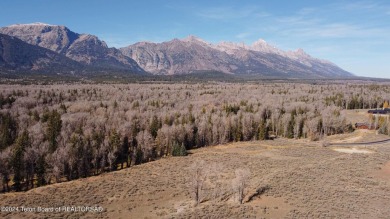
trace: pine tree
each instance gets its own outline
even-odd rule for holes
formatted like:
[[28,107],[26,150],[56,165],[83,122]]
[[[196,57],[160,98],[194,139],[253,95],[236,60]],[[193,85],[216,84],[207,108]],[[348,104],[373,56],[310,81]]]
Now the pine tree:
[[82,153],[81,157],[82,165],[81,163],[80,173],[82,177],[88,177],[90,174],[92,167],[91,162],[92,164],[93,156],[93,151],[92,144],[89,138],[85,139],[87,140],[83,140],[82,149],[81,147]]
[[143,153],[141,149],[139,148],[137,148],[135,153],[134,164],[137,165],[141,164],[143,160]]
[[2,192],[6,192],[9,191],[10,172],[10,162],[9,149],[8,151],[1,153],[0,154],[0,175],[2,176],[1,178],[3,187]]
[[46,163],[45,156],[46,155],[42,154],[40,156],[39,154],[36,165],[36,170],[35,170],[37,177],[37,187],[41,186],[46,184],[45,176],[46,172],[46,168],[47,164]]
[[302,118],[299,123],[299,131],[298,138],[299,138],[303,137],[303,133],[304,121]]
[[267,126],[265,121],[262,121],[259,126],[259,132],[258,130],[259,135],[258,136],[259,140],[265,140],[269,139],[269,133],[268,135],[269,129],[269,127]]
[[114,152],[115,160],[114,164],[115,163],[112,167],[112,170],[116,170],[117,169],[117,165],[120,161],[121,160],[117,158],[120,158],[120,150],[121,146],[120,137],[117,131],[114,128],[111,133],[109,139],[109,143],[110,151],[112,151]]
[[127,136],[125,136],[123,140],[122,146],[121,149],[120,157],[121,169],[123,169],[123,165],[124,161],[126,163],[126,167],[129,167],[129,140]]
[[80,177],[80,176],[84,171],[84,166],[83,162],[85,150],[84,152],[84,140],[80,134],[77,134],[73,133],[69,141],[70,145],[71,144],[69,152],[70,160],[71,162],[67,163],[69,164],[69,178],[71,179],[75,179]]
[[30,142],[27,131],[25,131],[17,138],[15,147],[13,152],[12,161],[12,166],[14,173],[13,179],[14,183],[14,187],[16,191],[20,191],[21,189],[21,183],[23,180],[24,160],[24,153],[26,149],[30,144]]
[[10,145],[13,144],[17,136],[17,124],[16,122],[9,113],[4,114],[0,113],[0,152],[3,148],[4,149]]
[[296,110],[295,110],[291,112],[291,119],[288,124],[287,130],[287,134],[286,137],[289,138],[294,138],[294,128],[295,120]]
[[323,123],[322,118],[320,118],[317,125],[317,130],[318,130],[321,137],[321,139],[324,133],[323,127]]
[[183,156],[187,156],[188,154],[185,146],[183,142],[180,147],[180,155]]
[[60,134],[62,126],[62,124],[61,115],[56,111],[58,110],[54,110],[50,112],[48,116],[46,134],[46,138],[49,142],[49,150],[51,153],[55,151],[57,147],[58,143],[56,137]]
[[183,143],[180,145],[176,142],[173,143],[172,152],[172,156],[187,156],[187,152],[186,148]]
[[154,115],[151,122],[150,127],[150,132],[154,139],[156,138],[158,130],[161,128],[161,125],[156,115]]

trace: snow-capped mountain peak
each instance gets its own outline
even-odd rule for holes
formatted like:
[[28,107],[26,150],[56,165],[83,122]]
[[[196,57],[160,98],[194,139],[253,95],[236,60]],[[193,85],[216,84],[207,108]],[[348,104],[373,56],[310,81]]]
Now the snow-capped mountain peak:
[[208,42],[198,37],[193,35],[190,35],[185,38],[180,41],[187,42],[192,42],[194,43],[199,42],[207,44],[209,44]]
[[56,26],[58,25],[53,25],[45,23],[39,22],[33,22],[35,23],[23,24],[15,24],[8,26],[11,27],[16,27],[20,26],[18,27],[25,26]]

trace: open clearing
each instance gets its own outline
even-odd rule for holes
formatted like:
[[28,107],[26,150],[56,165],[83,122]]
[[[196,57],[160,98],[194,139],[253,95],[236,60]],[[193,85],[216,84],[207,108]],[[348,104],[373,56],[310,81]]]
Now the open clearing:
[[355,109],[353,110],[345,110],[341,111],[341,114],[345,116],[348,120],[350,122],[353,124],[358,123],[363,123],[367,122],[368,123],[370,121],[369,116],[370,115],[366,112],[370,109]]
[[333,150],[340,152],[347,153],[351,153],[349,154],[356,153],[360,153],[364,154],[373,153],[372,151],[363,149],[351,148],[334,148]]
[[[297,140],[276,139],[271,141],[242,142],[192,150],[188,157],[171,157],[122,170],[84,179],[41,187],[27,192],[0,194],[0,206],[54,207],[59,206],[102,206],[105,210],[101,213],[87,213],[83,212],[69,213],[31,213],[15,212],[11,213],[1,212],[1,218],[173,218],[370,218],[387,218],[390,214],[390,143],[376,145],[361,149],[345,147],[343,152],[369,151],[374,153],[340,153],[332,147],[321,147],[319,143]],[[189,168],[194,161],[203,160],[209,166],[216,166],[220,168],[219,181],[210,181],[205,184],[202,204],[195,207],[188,187],[191,174]],[[235,202],[231,187],[234,171],[239,168],[248,168],[252,174],[244,204],[240,205]],[[265,188],[261,195],[254,195],[259,188]]]

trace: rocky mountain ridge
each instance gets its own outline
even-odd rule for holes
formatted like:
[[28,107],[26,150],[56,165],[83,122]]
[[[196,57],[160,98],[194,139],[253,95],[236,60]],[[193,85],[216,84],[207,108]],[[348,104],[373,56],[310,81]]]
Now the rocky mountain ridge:
[[7,36],[9,35],[0,34],[0,69],[4,69],[16,71],[50,71],[54,73],[58,72],[67,71],[74,71],[83,67],[81,64],[73,60],[62,55],[47,49],[29,44],[15,37]]
[[192,36],[182,39],[174,39],[170,41],[160,43],[140,42],[120,49],[123,54],[133,59],[143,68],[147,71],[153,74],[169,74],[169,75],[190,73],[195,71],[208,70],[219,71],[231,74],[244,75],[248,74],[255,75],[296,78],[305,77],[321,78],[334,77],[351,77],[352,74],[343,70],[329,61],[313,58],[301,49],[294,51],[284,51],[272,46],[261,39],[255,42],[251,45],[247,45],[243,43],[222,42],[217,44],[212,44],[197,37]]
[[328,61],[314,58],[307,54],[301,49],[294,51],[283,51],[269,44],[261,39],[250,45],[242,43],[222,42],[215,45],[193,35],[183,39],[174,39],[163,43],[141,42],[119,49],[109,48],[105,42],[93,35],[76,33],[64,26],[39,23],[31,24],[18,24],[0,28],[0,33],[18,38],[28,44],[47,49],[72,60],[84,67],[80,69],[90,68],[97,70],[117,70],[143,74],[147,72],[157,75],[172,75],[185,74],[203,71],[211,71],[243,76],[252,75],[263,77],[288,78],[333,78],[352,77],[353,75]]
[[63,26],[40,23],[33,23],[31,24],[19,24],[6,27],[0,28],[0,33],[15,37],[16,37],[27,43],[48,49],[65,56],[84,65],[98,69],[127,70],[138,73],[144,73],[143,69],[132,59],[123,55],[117,48],[109,48],[105,42],[100,40],[96,36],[88,34],[79,34],[74,32]]

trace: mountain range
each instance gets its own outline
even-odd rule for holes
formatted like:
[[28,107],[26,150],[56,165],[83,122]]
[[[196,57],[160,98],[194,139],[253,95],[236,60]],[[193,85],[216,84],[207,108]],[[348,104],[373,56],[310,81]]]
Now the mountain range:
[[[52,25],[40,23],[35,23],[31,24],[18,24],[0,28],[0,33],[18,38],[28,44],[33,45],[39,48],[44,48],[52,51],[58,54],[63,58],[66,57],[80,64],[79,71],[87,69],[92,70],[128,70],[129,72],[140,73],[144,73],[144,70],[132,59],[122,54],[120,50],[113,48],[108,48],[105,42],[100,40],[95,36],[88,34],[79,34],[71,31],[65,26]],[[45,66],[41,66],[37,69],[45,69]]]
[[56,72],[57,71],[73,73],[103,71],[111,72],[122,71],[135,74],[173,75],[210,71],[221,72],[232,75],[254,75],[264,77],[287,78],[338,78],[353,77],[353,75],[328,61],[315,58],[307,54],[301,49],[294,51],[284,51],[272,46],[261,39],[250,45],[239,43],[223,42],[216,44],[212,44],[194,36],[190,36],[184,39],[175,39],[163,43],[139,42],[120,49],[108,47],[106,43],[93,35],[76,33],[63,26],[40,23],[18,24],[0,28],[0,69],[7,70],[15,70]]
[[0,68],[5,69],[19,71],[31,70],[36,71],[44,69],[54,71],[75,71],[78,69],[83,68],[81,64],[75,61],[57,53],[47,49],[29,44],[15,37],[10,36],[2,34],[0,34]]

